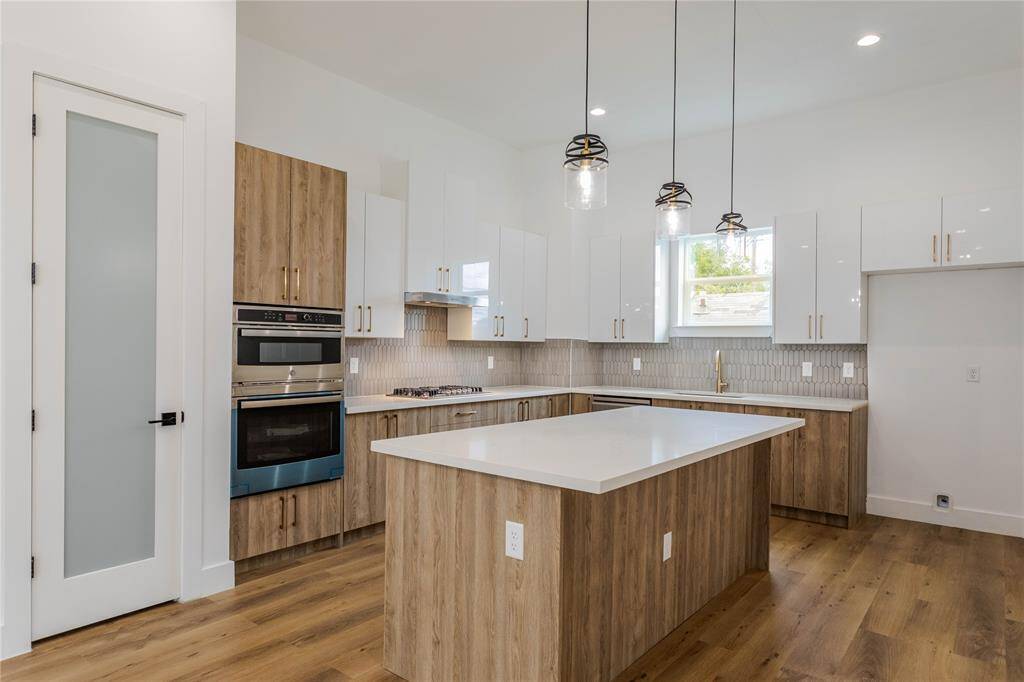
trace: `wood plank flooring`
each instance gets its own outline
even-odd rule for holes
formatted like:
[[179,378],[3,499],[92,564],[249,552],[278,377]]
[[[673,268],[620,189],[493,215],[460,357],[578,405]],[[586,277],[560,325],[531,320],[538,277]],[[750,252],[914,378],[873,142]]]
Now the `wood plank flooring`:
[[[747,574],[666,637],[619,676],[621,680],[785,679],[972,680],[1024,680],[1024,540],[871,516],[855,531],[772,517],[771,572]],[[2,680],[174,679],[259,680],[372,680],[396,679],[382,668],[384,536],[379,535],[305,557],[283,568],[257,570],[244,576],[236,589],[189,603],[163,605],[39,642],[32,653],[0,663]]]

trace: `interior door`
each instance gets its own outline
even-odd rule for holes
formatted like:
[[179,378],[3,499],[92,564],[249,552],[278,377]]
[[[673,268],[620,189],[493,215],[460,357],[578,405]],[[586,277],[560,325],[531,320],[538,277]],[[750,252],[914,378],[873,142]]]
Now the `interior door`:
[[775,343],[814,343],[817,336],[816,300],[815,293],[817,246],[816,247],[817,215],[813,212],[775,217],[774,233],[774,309],[773,339]]
[[525,341],[544,341],[546,337],[546,321],[547,251],[547,241],[544,236],[526,232],[524,236],[523,305],[524,326],[523,335]]
[[524,327],[523,299],[524,263],[524,233],[519,230],[502,227],[500,231],[500,269],[499,294],[500,338],[507,341],[519,341],[523,339]]
[[366,195],[364,303],[366,307],[365,336],[381,338],[404,338],[404,285],[402,275],[402,231],[403,203],[395,199],[376,195]]
[[180,116],[38,76],[34,82],[35,112],[40,123],[34,142],[33,249],[40,275],[33,291],[33,403],[37,418],[33,446],[33,553],[35,564],[32,599],[32,638],[40,638],[178,597],[179,593],[179,496],[182,348],[181,256],[183,123]]
[[365,336],[365,263],[367,194],[361,191],[349,188],[346,204],[347,216],[346,222],[345,313],[345,335],[349,337]]
[[291,179],[291,249],[290,297],[293,305],[329,309],[342,309],[344,302],[345,226],[346,222],[347,178],[345,172],[292,158]]
[[590,243],[590,307],[588,340],[594,342],[610,342],[619,340],[620,280],[620,238],[616,236],[593,238]]
[[285,304],[289,299],[290,188],[291,176],[291,158],[243,144],[235,143],[235,205],[234,230],[235,248],[233,301],[238,302],[272,304]]

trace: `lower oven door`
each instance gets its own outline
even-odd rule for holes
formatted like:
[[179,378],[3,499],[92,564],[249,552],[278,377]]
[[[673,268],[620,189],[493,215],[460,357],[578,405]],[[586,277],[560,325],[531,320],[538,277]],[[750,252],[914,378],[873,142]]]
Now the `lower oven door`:
[[231,496],[234,497],[336,478],[343,475],[344,423],[344,401],[339,393],[246,398],[233,400],[232,421],[232,461]]

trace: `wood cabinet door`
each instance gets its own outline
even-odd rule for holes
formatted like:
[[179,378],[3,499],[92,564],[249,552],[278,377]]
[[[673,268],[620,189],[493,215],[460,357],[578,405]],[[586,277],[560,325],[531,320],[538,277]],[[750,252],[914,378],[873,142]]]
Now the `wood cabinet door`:
[[287,530],[288,547],[342,533],[342,499],[343,493],[342,480],[338,479],[290,489],[285,491],[288,495],[289,508]]
[[[770,495],[771,503],[790,507],[795,506],[794,490],[794,463],[796,436],[797,431],[792,431],[771,438],[770,453]],[[758,406],[746,406],[744,412],[751,414],[786,417],[797,417],[796,411],[789,409]]]
[[849,438],[849,413],[805,410],[794,410],[792,416],[805,419],[806,427],[797,431],[794,455],[794,507],[842,515],[847,515]]
[[343,514],[343,525],[345,531],[377,523],[384,518],[385,493],[383,476],[376,460],[380,457],[370,452],[370,442],[376,439],[387,437],[387,427],[390,413],[375,412],[361,414],[347,415],[345,419],[345,458]]
[[274,491],[272,492],[232,499],[230,511],[230,542],[229,555],[232,560],[239,560],[288,547],[288,491]]
[[289,301],[290,218],[291,158],[236,142],[235,152],[234,278],[233,297],[235,302],[271,304],[283,304]]
[[547,415],[549,417],[567,416],[570,412],[569,395],[562,395],[550,396],[544,399],[548,402]]
[[293,305],[332,309],[343,309],[345,292],[345,238],[347,190],[345,172],[292,158],[291,181],[291,245],[290,300]]
[[514,400],[496,401],[495,410],[495,424],[515,423],[521,421],[523,399]]
[[571,394],[570,404],[571,414],[579,414],[591,412],[592,395],[586,394]]

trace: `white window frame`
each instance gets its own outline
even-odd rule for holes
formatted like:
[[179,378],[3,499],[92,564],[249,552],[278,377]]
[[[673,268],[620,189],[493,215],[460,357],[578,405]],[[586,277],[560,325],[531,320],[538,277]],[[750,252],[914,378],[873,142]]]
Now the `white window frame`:
[[[670,336],[677,337],[772,337],[772,322],[762,325],[718,324],[683,324],[684,316],[683,306],[686,300],[683,294],[683,289],[686,285],[685,279],[685,268],[681,262],[687,241],[684,237],[673,244],[671,263],[671,289],[672,295],[671,306],[673,318]],[[773,320],[774,306],[774,263],[771,275],[744,275],[714,278],[715,281],[722,282],[767,279],[769,286],[769,320]],[[773,232],[774,226],[769,224],[751,230]],[[699,233],[690,236],[695,237],[711,236],[711,233],[704,234]],[[709,281],[708,277],[701,281]]]

